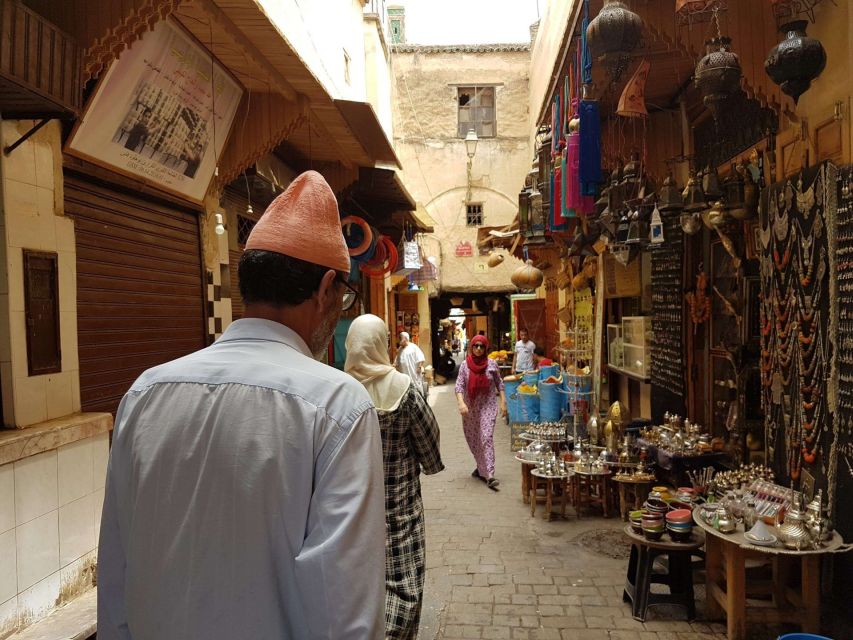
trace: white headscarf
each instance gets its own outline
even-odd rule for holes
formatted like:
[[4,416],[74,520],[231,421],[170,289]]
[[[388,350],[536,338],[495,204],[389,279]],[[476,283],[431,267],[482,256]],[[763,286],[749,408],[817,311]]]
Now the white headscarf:
[[387,347],[387,331],[385,323],[381,318],[371,314],[358,316],[351,324],[345,342],[347,354],[344,370],[365,386],[378,410],[393,412],[398,407],[412,380],[408,376],[397,371],[390,363]]

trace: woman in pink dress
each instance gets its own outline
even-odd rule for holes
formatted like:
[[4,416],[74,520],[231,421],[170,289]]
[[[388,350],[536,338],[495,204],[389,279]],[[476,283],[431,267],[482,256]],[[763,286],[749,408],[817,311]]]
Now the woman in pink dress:
[[487,354],[489,346],[488,340],[483,336],[478,335],[472,339],[469,346],[470,352],[460,367],[455,388],[460,413],[462,417],[464,433],[470,450],[474,457],[477,465],[471,476],[482,479],[491,490],[498,491],[499,481],[494,477],[495,463],[493,436],[498,410],[498,395],[500,399],[500,409],[502,417],[506,416],[507,408],[503,382],[496,362],[488,359]]

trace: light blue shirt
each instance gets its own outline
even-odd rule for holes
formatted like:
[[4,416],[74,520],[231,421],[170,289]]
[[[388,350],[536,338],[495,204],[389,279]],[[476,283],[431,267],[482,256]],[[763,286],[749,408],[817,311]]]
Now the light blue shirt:
[[119,407],[109,463],[99,548],[98,639],[160,640],[372,639],[384,636],[384,498],[382,448],[377,414],[364,387],[348,375],[314,360],[303,340],[289,328],[268,320],[244,319],[233,322],[213,346],[147,371],[134,383]]

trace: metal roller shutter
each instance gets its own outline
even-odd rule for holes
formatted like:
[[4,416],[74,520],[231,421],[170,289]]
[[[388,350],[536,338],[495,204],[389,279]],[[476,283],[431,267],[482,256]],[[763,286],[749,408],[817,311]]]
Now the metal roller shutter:
[[81,402],[83,411],[115,412],[122,397],[136,378],[146,369],[182,356],[204,347],[206,342],[203,276],[197,215],[149,197],[143,198],[66,175],[65,186],[65,210],[75,221],[77,280],[77,312]]

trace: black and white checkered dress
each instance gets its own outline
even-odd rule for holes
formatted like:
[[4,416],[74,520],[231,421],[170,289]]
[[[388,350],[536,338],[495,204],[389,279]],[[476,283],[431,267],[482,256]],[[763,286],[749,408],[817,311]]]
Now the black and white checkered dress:
[[416,639],[420,617],[425,573],[425,532],[419,473],[434,474],[444,469],[439,450],[439,428],[432,411],[421,394],[411,384],[398,407],[394,412],[379,411],[379,418],[383,445],[385,481],[386,553],[386,590],[385,603],[386,639]]

